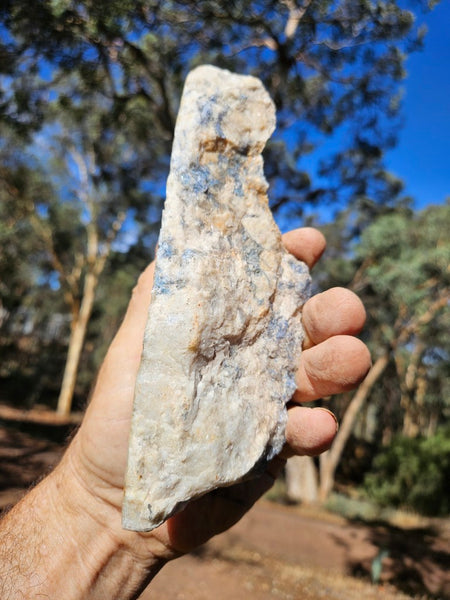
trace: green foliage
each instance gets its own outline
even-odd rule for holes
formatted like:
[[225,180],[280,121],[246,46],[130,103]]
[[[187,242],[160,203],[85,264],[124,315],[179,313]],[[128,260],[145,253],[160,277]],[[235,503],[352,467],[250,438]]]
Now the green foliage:
[[366,522],[375,521],[386,516],[379,506],[365,498],[353,498],[341,493],[334,492],[328,497],[326,504],[326,509],[347,519],[360,519]]
[[[428,8],[427,0],[382,0],[365,2],[320,0],[305,3],[252,0],[177,1],[137,0],[133,2],[48,0],[9,0],[2,3],[0,17],[5,35],[4,54],[9,60],[0,61],[0,70],[6,77],[0,92],[0,118],[25,135],[49,121],[49,108],[61,114],[77,112],[80,119],[95,117],[105,133],[95,152],[100,152],[110,134],[125,136],[140,156],[145,156],[149,176],[154,183],[164,181],[182,83],[190,67],[207,62],[261,77],[277,104],[278,126],[272,146],[267,149],[267,168],[275,206],[285,205],[290,213],[302,211],[299,206],[323,200],[355,203],[361,197],[372,207],[390,201],[399,184],[390,180],[382,165],[383,152],[395,139],[404,61],[409,52],[421,46],[423,33],[415,15]],[[319,183],[307,167],[306,156],[335,133],[339,148],[324,159],[320,173],[326,177]]]
[[54,192],[50,183],[43,172],[33,161],[14,150],[14,138],[5,135],[3,148],[0,145],[0,306],[12,311],[19,305],[31,305],[37,299],[33,292],[38,281],[45,285],[49,272],[42,259],[45,253],[42,242],[34,230],[28,217],[31,203],[36,200],[44,203],[54,201]]
[[[389,356],[389,364],[371,391],[369,400],[372,418],[377,422],[370,427],[370,436],[383,436],[387,439],[396,432],[402,432],[411,437],[421,434],[429,435],[450,415],[449,372],[450,340],[448,333],[450,326],[449,296],[450,282],[450,241],[448,237],[448,225],[450,221],[450,203],[415,212],[401,203],[396,209],[388,208],[355,238],[355,221],[350,211],[343,211],[335,222],[324,228],[328,244],[325,258],[314,271],[315,281],[322,289],[335,286],[348,286],[359,295],[367,311],[367,320],[363,335],[364,341],[369,345],[374,361],[381,355]],[[341,417],[347,408],[338,399],[332,399],[332,408]],[[363,437],[369,430],[364,424],[367,414],[365,410],[360,416],[360,432]]]
[[427,209],[417,213],[398,211],[381,217],[363,233],[357,250],[359,263],[365,268],[357,284],[357,291],[361,294],[367,310],[372,328],[371,343],[374,350],[381,345],[389,345],[394,351],[400,378],[405,377],[410,364],[416,373],[425,372],[428,385],[425,402],[433,400],[443,406],[449,399],[444,388],[450,352],[449,339],[445,332],[450,328],[450,315],[448,308],[450,281],[450,242],[448,236],[448,224],[450,220],[450,203],[440,206],[431,206]]
[[391,506],[408,508],[429,516],[447,516],[450,512],[450,426],[439,428],[436,434],[428,438],[421,437],[413,439],[401,436],[396,436],[390,445],[375,458],[371,472],[366,475],[364,487],[368,496],[382,506]]
[[[393,144],[397,128],[405,57],[422,43],[423,32],[415,15],[428,8],[425,0],[366,0],[323,0],[286,2],[253,0],[214,1],[93,0],[5,0],[0,7],[0,146],[3,169],[0,173],[0,201],[7,197],[9,204],[0,207],[0,275],[1,303],[10,309],[39,302],[41,322],[57,310],[71,315],[74,320],[82,302],[86,274],[96,261],[102,274],[82,361],[78,392],[85,395],[105,345],[121,318],[135,269],[150,258],[161,211],[175,121],[184,78],[192,67],[205,62],[261,77],[277,105],[277,132],[266,149],[265,168],[271,188],[272,203],[281,224],[300,219],[303,208],[318,205],[345,210],[351,224],[347,242],[387,207],[396,207],[402,183],[385,172],[383,152]],[[338,250],[334,257],[334,273],[344,281],[352,277],[355,256]],[[310,168],[310,156],[329,139],[333,150],[322,162],[319,174]]]
[[365,231],[358,247],[358,256],[369,262],[366,273],[374,291],[381,295],[389,295],[392,302],[398,304],[416,305],[416,310],[423,311],[423,302],[427,302],[430,294],[438,287],[446,287],[450,282],[450,276],[447,269],[450,256],[450,245],[448,241],[448,224],[450,220],[450,204],[437,207],[432,207],[418,214],[395,212],[384,216]]

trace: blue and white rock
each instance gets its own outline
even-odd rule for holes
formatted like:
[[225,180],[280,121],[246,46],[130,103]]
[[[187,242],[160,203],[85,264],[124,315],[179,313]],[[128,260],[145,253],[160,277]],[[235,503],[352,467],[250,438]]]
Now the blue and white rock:
[[286,407],[296,387],[294,376],[300,358],[303,335],[300,310],[310,291],[309,269],[286,252],[268,206],[261,151],[275,127],[275,109],[259,79],[238,75],[206,65],[188,74],[176,126],[154,282],[135,397],[123,509],[123,527],[144,532],[155,528],[189,501],[219,487],[227,486],[257,474],[281,449],[285,441]]

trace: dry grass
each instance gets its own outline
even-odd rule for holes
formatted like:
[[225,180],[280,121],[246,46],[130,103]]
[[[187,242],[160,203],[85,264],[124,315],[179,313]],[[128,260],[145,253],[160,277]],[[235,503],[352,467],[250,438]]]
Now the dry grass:
[[267,557],[238,546],[232,546],[221,554],[219,559],[246,566],[247,574],[246,586],[249,592],[266,591],[271,597],[286,600],[349,600],[411,600],[411,596],[407,596],[397,591],[392,586],[374,586],[367,582],[338,572],[290,564]]

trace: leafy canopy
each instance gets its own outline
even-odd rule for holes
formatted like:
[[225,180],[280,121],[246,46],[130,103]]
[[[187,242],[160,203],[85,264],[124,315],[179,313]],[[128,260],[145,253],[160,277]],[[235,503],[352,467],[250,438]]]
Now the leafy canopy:
[[[135,153],[146,160],[148,180],[163,187],[182,82],[189,69],[204,61],[261,77],[277,104],[278,130],[266,153],[266,172],[271,183],[274,206],[299,213],[298,197],[304,202],[339,201],[339,207],[362,198],[368,207],[384,202],[398,192],[401,184],[386,175],[382,161],[384,150],[394,144],[405,56],[421,44],[424,31],[416,22],[413,10],[427,9],[425,0],[398,1],[394,0],[292,0],[163,1],[157,0],[113,1],[37,0],[31,3],[20,0],[5,0],[0,9],[3,37],[0,49],[0,73],[4,74],[0,94],[0,118],[23,135],[40,127],[49,117],[49,105],[59,113],[70,113],[80,122],[94,114],[98,129],[95,149],[99,166],[107,172],[109,156],[103,156],[109,140],[118,135],[124,136]],[[314,174],[309,156],[317,147],[322,158],[320,172]],[[320,148],[331,135],[332,141],[325,153]],[[144,176],[141,169],[128,174],[133,178]]]

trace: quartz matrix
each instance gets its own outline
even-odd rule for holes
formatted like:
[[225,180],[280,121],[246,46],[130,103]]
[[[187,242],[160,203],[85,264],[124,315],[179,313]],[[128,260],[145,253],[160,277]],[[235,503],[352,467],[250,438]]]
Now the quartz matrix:
[[281,236],[269,209],[261,153],[275,126],[275,107],[259,79],[238,75],[210,66],[201,66],[187,76],[177,120],[154,281],[140,368],[136,385],[123,508],[123,527],[145,532],[159,525],[189,501],[219,487],[227,486],[257,474],[282,449],[287,416],[286,405],[295,390],[295,373],[301,353],[303,334],[300,309],[309,295],[310,281],[307,266],[293,258],[282,246]]

